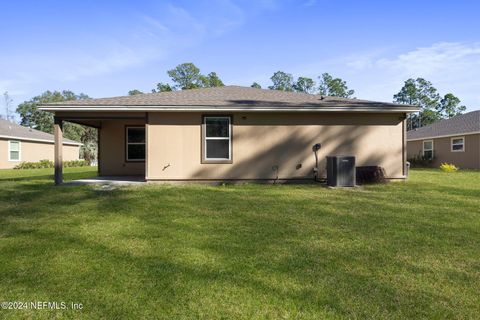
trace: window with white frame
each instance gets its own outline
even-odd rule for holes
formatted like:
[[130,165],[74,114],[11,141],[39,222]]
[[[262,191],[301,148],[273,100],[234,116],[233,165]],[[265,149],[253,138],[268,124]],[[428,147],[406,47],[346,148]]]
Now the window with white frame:
[[21,160],[21,156],[20,151],[21,153],[20,147],[21,149],[20,141],[9,141],[9,161],[19,161]]
[[465,150],[465,141],[464,137],[457,137],[455,138],[451,138],[451,152],[464,152]]
[[132,126],[128,126],[130,127],[126,127],[126,161],[145,161],[145,152],[146,148],[145,143],[145,129],[142,125],[142,127]]
[[231,162],[231,116],[205,116],[203,123],[203,161],[224,162]]
[[423,157],[427,159],[433,159],[434,150],[433,147],[433,140],[427,140],[423,141]]

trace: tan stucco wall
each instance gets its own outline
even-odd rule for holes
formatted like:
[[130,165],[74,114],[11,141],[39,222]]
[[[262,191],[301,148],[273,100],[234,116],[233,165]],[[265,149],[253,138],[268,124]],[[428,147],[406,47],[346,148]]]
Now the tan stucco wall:
[[145,120],[101,120],[99,151],[99,171],[100,175],[110,176],[115,175],[145,175],[145,162],[127,162],[125,155],[126,148],[125,141],[125,126],[130,125],[145,125]]
[[379,165],[384,167],[388,178],[403,178],[404,157],[402,153],[403,135],[402,114],[304,113],[233,113],[232,144],[233,164],[201,164],[201,131],[202,113],[150,113],[147,126],[148,144],[147,179],[157,180],[210,179],[275,179],[277,174],[271,168],[278,165],[278,179],[313,179],[313,169],[315,162],[312,146],[316,143],[321,143],[323,148],[319,151],[320,169],[323,173],[325,166],[325,156],[343,154],[357,156],[357,166],[370,165]]
[[[433,140],[434,150],[434,159],[432,166],[436,167],[440,166],[443,162],[451,163],[461,168],[468,169],[480,169],[480,134],[474,134],[470,135],[458,136],[461,137],[465,137],[465,152],[451,152],[451,137],[447,137],[431,139],[424,139],[427,140]],[[423,153],[423,140],[407,141],[407,156],[409,159]]]
[[[20,161],[8,161],[8,139],[0,139],[0,169],[7,169],[15,167],[18,164],[22,162],[35,162],[46,159],[53,161],[54,159],[54,143],[47,143],[28,141],[20,141],[21,155]],[[64,161],[77,160],[79,159],[79,146],[65,145],[63,147],[63,157]]]

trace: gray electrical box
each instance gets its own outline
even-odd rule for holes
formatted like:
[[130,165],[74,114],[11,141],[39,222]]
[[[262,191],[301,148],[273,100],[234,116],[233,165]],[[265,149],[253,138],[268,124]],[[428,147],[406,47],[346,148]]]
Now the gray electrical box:
[[334,187],[354,187],[356,183],[355,160],[355,156],[327,156],[327,185]]

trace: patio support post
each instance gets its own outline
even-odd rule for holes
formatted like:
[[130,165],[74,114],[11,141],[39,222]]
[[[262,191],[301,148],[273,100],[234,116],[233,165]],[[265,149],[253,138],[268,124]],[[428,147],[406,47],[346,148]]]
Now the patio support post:
[[56,117],[54,117],[54,169],[55,185],[60,185],[63,181],[63,158],[62,154],[63,140],[63,119]]
[[100,147],[101,141],[100,143],[101,135],[101,131],[100,133],[101,127],[100,125],[98,128],[97,126],[97,160],[97,176],[101,176],[102,174],[100,162],[101,162],[100,155]]

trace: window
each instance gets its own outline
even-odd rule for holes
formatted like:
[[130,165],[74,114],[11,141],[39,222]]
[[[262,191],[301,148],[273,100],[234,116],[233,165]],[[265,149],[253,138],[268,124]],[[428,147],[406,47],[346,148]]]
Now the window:
[[451,138],[451,152],[464,152],[465,150],[465,141],[464,137],[458,137],[456,138]]
[[426,140],[424,141],[423,142],[423,154],[424,158],[429,159],[433,159],[433,140]]
[[142,127],[126,127],[126,161],[145,161],[145,129],[142,125]]
[[231,163],[231,117],[227,116],[204,116],[203,131],[203,161],[207,162],[226,163]]
[[9,161],[19,161],[21,160],[20,151],[20,141],[9,141]]

